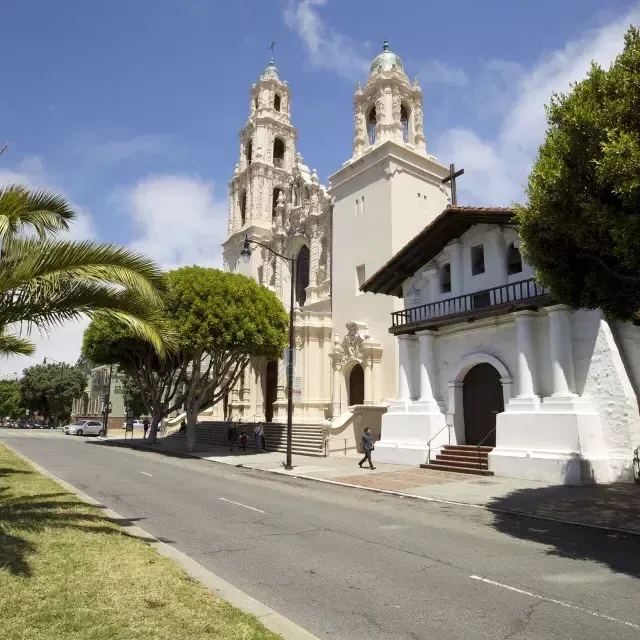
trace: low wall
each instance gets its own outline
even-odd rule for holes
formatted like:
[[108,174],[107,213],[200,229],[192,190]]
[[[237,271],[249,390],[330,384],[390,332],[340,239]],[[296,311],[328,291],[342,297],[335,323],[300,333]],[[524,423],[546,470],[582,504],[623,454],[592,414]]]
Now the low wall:
[[344,456],[355,455],[361,452],[361,438],[365,428],[369,428],[374,442],[380,441],[381,432],[381,420],[388,407],[384,405],[354,405],[348,409],[349,417],[344,414],[335,420],[341,425],[327,430],[327,441],[326,448],[328,456]]

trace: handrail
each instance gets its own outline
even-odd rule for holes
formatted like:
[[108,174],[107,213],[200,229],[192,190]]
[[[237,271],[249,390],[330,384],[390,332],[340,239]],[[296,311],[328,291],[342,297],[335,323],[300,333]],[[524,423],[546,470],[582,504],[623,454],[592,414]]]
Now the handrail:
[[497,423],[490,432],[489,431],[477,445],[478,463],[482,462],[481,461],[481,453],[480,448],[490,435],[494,433],[497,427]]
[[443,428],[438,431],[427,443],[428,449],[428,454],[427,463],[430,464],[431,462],[430,458],[431,450],[431,442],[445,429],[449,429],[448,436],[450,446],[451,442],[451,429],[453,425],[447,423]]
[[434,319],[488,309],[497,306],[541,297],[549,294],[549,289],[539,286],[533,277],[524,280],[477,291],[392,312],[392,327],[400,327]]

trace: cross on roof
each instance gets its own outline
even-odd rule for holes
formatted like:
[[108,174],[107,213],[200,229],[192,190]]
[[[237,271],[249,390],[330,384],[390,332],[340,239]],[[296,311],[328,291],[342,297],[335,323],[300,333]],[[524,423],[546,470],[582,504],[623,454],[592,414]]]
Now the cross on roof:
[[450,164],[450,172],[448,176],[442,179],[442,184],[446,184],[447,182],[451,182],[451,203],[453,207],[457,206],[457,197],[456,182],[456,178],[464,174],[464,169],[460,169],[457,173],[455,169],[455,164]]
[[274,54],[274,50],[276,43],[276,41],[271,41],[269,48],[271,52],[272,58]]

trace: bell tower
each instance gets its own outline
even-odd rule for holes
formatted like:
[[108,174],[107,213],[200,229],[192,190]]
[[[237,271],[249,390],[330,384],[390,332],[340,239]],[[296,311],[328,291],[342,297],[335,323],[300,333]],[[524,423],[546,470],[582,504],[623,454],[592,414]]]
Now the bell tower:
[[280,196],[286,196],[293,180],[292,171],[295,163],[297,134],[296,130],[291,124],[291,94],[286,82],[281,80],[273,58],[266,69],[250,90],[249,117],[244,127],[239,133],[240,153],[229,188],[229,208],[228,237],[258,234],[263,241],[270,234]]

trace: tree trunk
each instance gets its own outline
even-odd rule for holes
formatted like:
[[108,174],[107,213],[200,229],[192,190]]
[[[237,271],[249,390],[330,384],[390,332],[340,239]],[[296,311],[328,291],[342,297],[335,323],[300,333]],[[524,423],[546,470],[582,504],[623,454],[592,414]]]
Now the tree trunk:
[[153,414],[152,417],[148,439],[151,444],[155,444],[157,440],[157,436],[158,426],[162,418],[162,414]]
[[196,444],[196,429],[197,411],[187,411],[186,445],[186,452],[194,452]]

